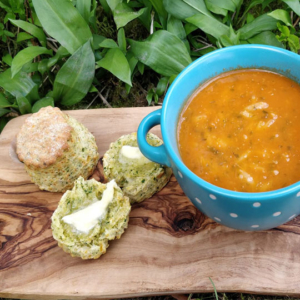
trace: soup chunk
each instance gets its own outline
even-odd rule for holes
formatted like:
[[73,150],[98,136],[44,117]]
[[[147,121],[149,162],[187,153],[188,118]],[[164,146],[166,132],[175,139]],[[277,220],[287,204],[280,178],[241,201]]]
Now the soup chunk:
[[254,70],[241,70],[224,73],[201,86],[191,97],[181,113],[178,125],[178,141],[180,154],[183,161],[190,170],[203,179],[213,184],[230,190],[246,192],[261,192],[279,189],[292,184],[300,180],[300,86],[290,79],[272,72],[252,69]]

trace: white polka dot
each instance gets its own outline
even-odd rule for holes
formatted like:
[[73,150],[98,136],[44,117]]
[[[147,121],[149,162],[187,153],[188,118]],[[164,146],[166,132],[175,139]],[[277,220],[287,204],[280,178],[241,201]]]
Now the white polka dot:
[[262,204],[258,202],[254,202],[256,203],[253,203],[253,207],[260,207],[261,205]]
[[296,196],[299,197],[300,197],[300,192],[298,192]]
[[215,195],[211,194],[209,194],[209,196],[212,200],[216,200],[217,198]]
[[237,218],[239,216],[235,213],[230,213],[230,216],[234,218]]
[[296,214],[295,214],[291,216],[290,215],[289,220],[290,220],[294,218],[295,216],[296,218]]
[[221,219],[216,217],[214,217],[215,220],[221,222]]
[[195,199],[198,203],[202,204],[202,201],[200,199],[196,198]]
[[274,215],[273,216],[277,217],[277,216],[281,215],[281,212],[276,212],[272,214]]
[[181,172],[179,171],[178,170],[178,174],[182,179],[183,177],[183,176]]
[[259,225],[253,225],[250,227],[255,228],[259,228]]

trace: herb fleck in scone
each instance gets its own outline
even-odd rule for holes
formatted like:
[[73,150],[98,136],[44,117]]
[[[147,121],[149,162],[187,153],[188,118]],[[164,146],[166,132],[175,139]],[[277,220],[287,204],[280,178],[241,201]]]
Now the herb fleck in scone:
[[74,257],[80,257],[83,259],[94,259],[98,258],[105,253],[109,245],[108,240],[119,239],[128,225],[129,215],[131,208],[129,198],[125,196],[114,180],[106,184],[100,183],[93,179],[85,181],[81,176],[75,183],[73,189],[65,193],[62,197],[52,217],[52,222],[51,226],[54,239],[58,241],[58,245],[66,252],[71,254]]
[[[105,154],[103,159],[104,175],[109,180],[115,179],[117,183],[122,189],[125,195],[130,198],[131,203],[144,201],[142,200],[149,198],[155,193],[162,189],[166,185],[170,178],[172,173],[171,169],[151,161],[142,155],[138,147],[136,133],[122,136],[115,142],[110,144],[110,148]],[[153,146],[159,146],[162,144],[162,140],[152,133],[147,133],[147,139],[148,143]]]
[[24,162],[25,168],[34,183],[38,185],[40,189],[55,192],[63,192],[72,188],[76,179],[80,176],[86,179],[92,174],[97,164],[99,158],[98,149],[94,137],[85,126],[73,118],[63,113],[57,108],[49,106],[41,109],[36,113],[26,119],[25,122],[17,136],[17,154],[21,162]]

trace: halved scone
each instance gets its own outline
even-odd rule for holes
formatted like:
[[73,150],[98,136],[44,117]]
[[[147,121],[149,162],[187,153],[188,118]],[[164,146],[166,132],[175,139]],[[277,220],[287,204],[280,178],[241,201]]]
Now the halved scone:
[[[137,139],[137,135],[135,132],[130,134],[122,136],[116,141],[110,144],[110,148],[104,155],[103,160],[104,174],[107,180],[115,179],[117,183],[122,189],[125,195],[130,198],[131,203],[140,202],[150,197],[164,187],[170,179],[172,173],[172,169],[151,161],[144,157],[138,148]],[[147,139],[148,143],[153,146],[159,146],[163,143],[162,140],[152,133],[147,133]]]
[[58,241],[58,245],[66,252],[75,257],[80,257],[83,259],[94,259],[98,258],[105,253],[109,245],[108,242],[116,238],[119,239],[128,225],[129,215],[131,208],[129,199],[124,194],[114,181],[104,184],[100,183],[93,179],[85,181],[81,176],[75,183],[73,189],[65,193],[62,197],[55,212],[53,213],[51,226],[54,239]]

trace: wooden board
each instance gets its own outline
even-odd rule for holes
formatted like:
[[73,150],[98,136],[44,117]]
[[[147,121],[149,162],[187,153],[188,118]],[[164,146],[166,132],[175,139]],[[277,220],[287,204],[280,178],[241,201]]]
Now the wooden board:
[[[10,121],[0,137],[0,296],[5,297],[51,299],[60,299],[113,298],[195,292],[212,292],[211,278],[219,292],[241,292],[300,296],[300,217],[278,228],[262,232],[245,232],[233,230],[217,224],[199,212],[185,196],[173,177],[168,185],[154,197],[132,207],[129,226],[121,239],[111,242],[107,253],[98,260],[83,261],[78,258],[73,258],[61,250],[53,239],[50,228],[50,218],[62,194],[39,191],[35,185],[31,184],[22,164],[17,160],[14,150],[14,139],[25,118],[25,116]],[[101,156],[108,148],[109,144],[120,136],[137,130],[138,124],[144,116],[157,108],[124,108],[72,111],[68,113],[87,126],[95,136]],[[101,179],[101,162],[93,177]]]

